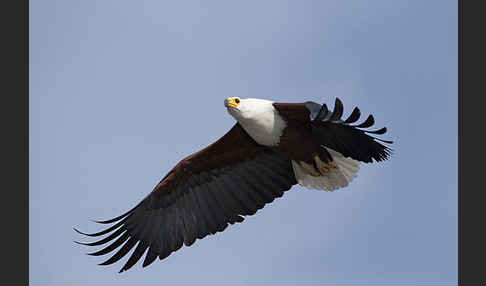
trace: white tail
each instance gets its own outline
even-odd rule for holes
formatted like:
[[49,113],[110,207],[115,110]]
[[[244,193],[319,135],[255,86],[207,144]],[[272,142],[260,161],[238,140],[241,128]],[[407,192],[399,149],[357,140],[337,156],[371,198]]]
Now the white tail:
[[300,165],[298,162],[292,161],[292,164],[295,176],[299,184],[304,187],[311,189],[315,189],[328,191],[332,191],[347,186],[357,175],[360,165],[359,161],[344,156],[340,153],[327,147],[326,149],[335,161],[331,165],[321,162],[318,157],[315,158],[316,164],[321,174],[322,175],[317,176],[310,174],[310,172]]

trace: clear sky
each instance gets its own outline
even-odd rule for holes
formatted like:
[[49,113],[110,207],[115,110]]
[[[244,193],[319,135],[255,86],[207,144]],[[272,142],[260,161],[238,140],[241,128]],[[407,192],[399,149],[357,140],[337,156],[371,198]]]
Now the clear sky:
[[[440,285],[457,285],[457,0],[370,1],[354,0],[307,1],[101,1],[43,0],[30,3],[30,285],[233,285]],[[140,260],[130,271],[118,274],[126,259],[110,266],[96,266],[108,257],[92,257],[84,254],[95,249],[74,244],[73,240],[83,239],[72,230],[73,225],[90,233],[101,229],[88,219],[109,219],[136,205],[181,158],[201,149],[226,133],[235,122],[223,107],[223,99],[231,96],[264,98],[282,102],[314,101],[332,106],[337,96],[344,102],[345,116],[357,105],[364,115],[373,113],[378,128],[387,125],[395,153],[391,160],[378,164],[362,164],[358,177],[345,189],[332,193],[305,189],[297,186],[244,222],[175,252],[167,259],[142,268]]]

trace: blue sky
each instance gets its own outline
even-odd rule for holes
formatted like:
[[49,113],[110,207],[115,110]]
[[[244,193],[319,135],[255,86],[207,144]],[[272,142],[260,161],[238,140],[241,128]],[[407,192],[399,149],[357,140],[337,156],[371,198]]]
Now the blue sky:
[[[208,1],[30,1],[30,281],[32,285],[137,285],[142,284],[287,285],[457,285],[457,1]],[[140,262],[123,274],[117,274],[125,260],[108,267],[96,266],[106,258],[83,255],[93,249],[73,244],[81,237],[72,231],[73,225],[91,233],[101,229],[88,219],[106,219],[119,215],[139,202],[180,159],[210,144],[230,129],[234,122],[223,106],[223,99],[231,96],[264,98],[282,102],[314,101],[332,106],[336,96],[343,101],[346,115],[357,105],[365,116],[372,112],[379,127],[387,125],[395,153],[391,160],[380,164],[362,165],[357,179],[347,188],[331,193],[305,189],[297,186],[244,222],[178,251],[167,259],[142,268]]]

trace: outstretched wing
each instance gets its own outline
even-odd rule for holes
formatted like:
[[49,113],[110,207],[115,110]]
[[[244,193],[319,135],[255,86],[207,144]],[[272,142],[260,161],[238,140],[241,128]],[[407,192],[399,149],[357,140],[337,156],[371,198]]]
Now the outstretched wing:
[[381,135],[387,132],[386,127],[372,131],[363,129],[374,125],[374,118],[371,114],[363,123],[351,125],[360,118],[361,113],[357,106],[346,120],[342,120],[343,110],[343,103],[336,97],[334,108],[332,112],[327,108],[326,104],[320,105],[314,102],[306,102],[305,105],[310,112],[310,116],[312,129],[312,133],[320,144],[337,151],[343,155],[362,162],[371,163],[373,158],[376,161],[382,161],[388,159],[391,154],[392,150],[377,141],[389,144],[394,143],[391,141],[384,140],[368,135],[371,134]]
[[116,224],[100,232],[89,234],[76,231],[87,236],[95,237],[112,233],[101,240],[89,243],[80,243],[89,246],[96,246],[112,242],[107,247],[89,254],[97,256],[109,253],[122,245],[119,250],[101,265],[109,265],[119,260],[137,245],[132,254],[120,271],[128,270],[139,260],[148,248],[143,264],[144,267],[150,264],[157,258],[164,259],[183,245],[190,246],[199,238],[225,230],[228,225],[244,221],[243,216],[252,215],[266,204],[271,202],[297,183],[289,159],[255,142],[238,123],[217,141],[204,149],[180,161],[161,181],[148,196],[130,211],[114,219],[98,222],[104,224]]

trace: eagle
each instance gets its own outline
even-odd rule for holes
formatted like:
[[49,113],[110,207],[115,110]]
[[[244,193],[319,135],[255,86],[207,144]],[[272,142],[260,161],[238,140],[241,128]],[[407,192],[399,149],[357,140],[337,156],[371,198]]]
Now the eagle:
[[171,169],[146,197],[131,210],[115,218],[94,222],[112,225],[97,233],[85,233],[73,228],[76,232],[91,237],[108,236],[93,242],[76,242],[83,245],[96,246],[111,243],[102,249],[88,254],[98,256],[110,253],[121,246],[114,254],[99,265],[110,265],[124,257],[131,249],[136,248],[119,272],[127,271],[146,253],[143,263],[144,268],[158,258],[162,260],[185,245],[190,246],[198,239],[223,231],[230,225],[243,222],[245,216],[253,215],[267,204],[282,196],[296,184],[311,189],[330,191],[345,187],[356,177],[360,167],[360,162],[369,163],[387,160],[391,155],[393,150],[382,144],[390,144],[394,142],[373,137],[387,132],[386,127],[376,130],[368,130],[374,123],[374,117],[370,115],[360,124],[355,123],[362,113],[356,106],[346,120],[342,120],[343,104],[337,97],[332,111],[325,105],[310,101],[299,103],[281,103],[263,99],[231,97],[223,101],[228,112],[237,122],[224,136],[207,147],[183,159]]

